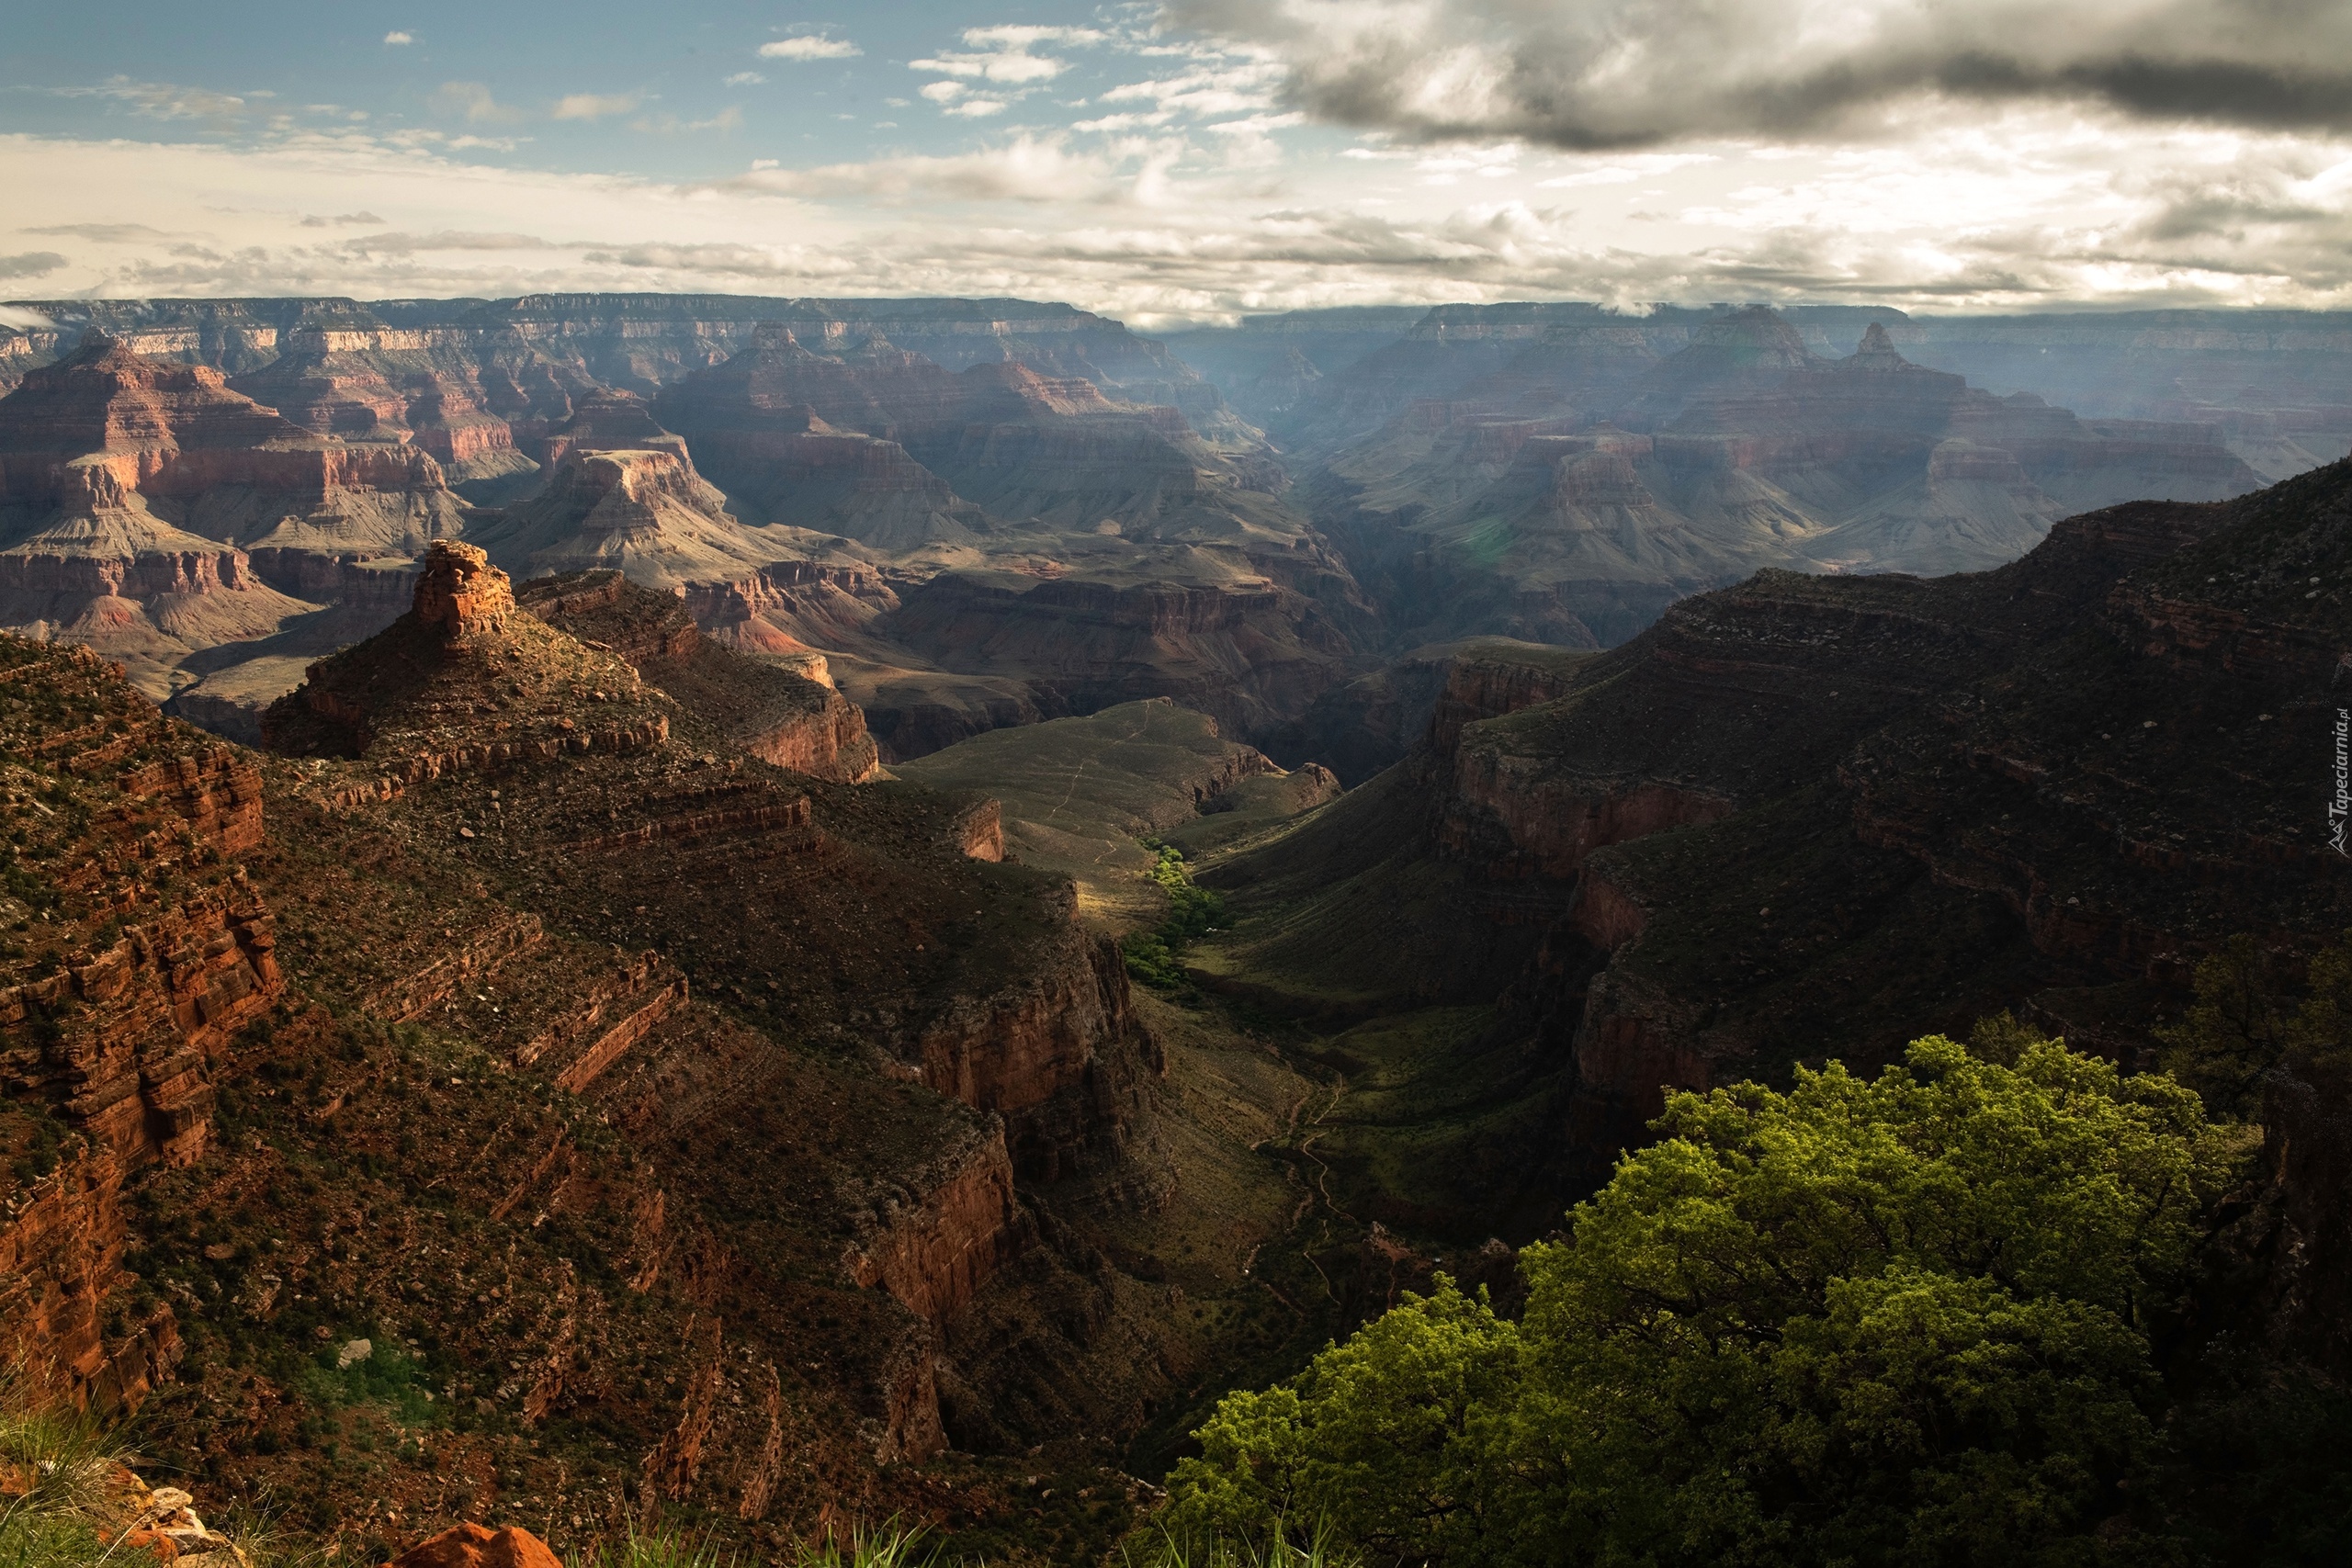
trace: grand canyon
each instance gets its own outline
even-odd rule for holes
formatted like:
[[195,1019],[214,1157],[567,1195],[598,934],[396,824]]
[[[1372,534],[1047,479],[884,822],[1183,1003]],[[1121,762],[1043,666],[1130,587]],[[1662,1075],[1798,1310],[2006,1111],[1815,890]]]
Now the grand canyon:
[[[1442,1275],[1511,1294],[1515,1251],[1556,1231],[1676,1090],[1897,1058],[1905,1041],[2001,1015],[2143,1067],[2209,958],[2252,934],[2286,986],[2352,918],[2321,810],[2345,600],[2346,422],[2318,378],[2293,417],[2095,418],[1914,361],[1878,316],[1828,354],[1802,311],[1433,310],[1376,346],[1293,315],[1188,344],[1227,385],[1101,316],[1018,302],[575,298],[395,309],[334,299],[51,304],[11,342],[1,419],[12,820],[6,1322],[78,1404],[169,1414],[168,1452],[222,1498],[275,1496],[300,1528],[390,1552],[439,1519],[514,1517],[566,1551],[662,1506],[776,1541],[820,1518],[919,1515],[967,1547],[1084,1560],[1110,1549],[1225,1389],[1262,1382]],[[2324,1062],[2288,1059],[2267,1089],[2267,1182],[2238,1225],[2231,1314],[2298,1365],[2341,1366],[2340,1109]],[[1206,895],[1215,924],[1177,934],[1170,910]]]
[[416,0],[395,10],[12,18],[0,118],[0,1568],[1819,1568],[2321,1564],[2352,1551],[2352,34],[2327,6],[1663,6],[1645,0],[1038,4],[535,15]]

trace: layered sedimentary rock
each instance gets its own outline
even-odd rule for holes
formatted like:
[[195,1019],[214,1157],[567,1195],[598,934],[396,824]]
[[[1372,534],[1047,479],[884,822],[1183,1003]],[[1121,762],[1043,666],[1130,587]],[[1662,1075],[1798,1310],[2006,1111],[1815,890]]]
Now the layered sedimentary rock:
[[764,540],[726,511],[723,496],[698,477],[680,451],[659,448],[570,450],[556,463],[539,491],[471,530],[468,538],[491,552],[517,577],[529,578],[609,567],[645,585],[668,588],[752,571],[792,549],[791,540]]
[[718,726],[733,744],[774,765],[821,778],[861,784],[879,772],[876,745],[856,705],[832,688],[777,665],[730,658],[707,641],[683,598],[643,589],[616,572],[599,572],[578,577],[543,580],[526,586],[521,602],[527,611],[584,642],[611,649],[650,682]]
[[931,431],[954,422],[963,400],[960,386],[943,367],[870,337],[845,359],[820,355],[800,345],[787,328],[771,324],[723,364],[685,378],[661,396],[662,415],[690,438],[716,479],[759,520],[811,528],[899,551],[967,539],[988,527],[978,509],[956,495],[945,480],[911,457],[899,437],[909,430]]
[[[1575,1134],[1608,1144],[1634,1136],[1660,1084],[1702,1086],[1819,1050],[1867,1058],[1932,1025],[1954,1029],[2001,1007],[2034,1009],[2051,1029],[2125,1049],[2199,956],[2238,930],[2310,944],[2343,923],[2348,888],[2325,852],[2322,822],[2296,807],[2290,725],[2314,713],[2334,651],[2331,520],[2343,510],[2344,475],[2331,469],[2225,507],[2146,504],[2070,519],[2020,563],[1978,578],[1846,582],[1775,574],[1676,606],[1649,634],[1577,673],[1560,700],[1463,730],[1447,773],[1441,852],[1471,857],[1489,874],[1569,884],[1577,903],[1550,941],[1555,1023],[1577,1059]],[[1908,955],[1892,972],[1871,969],[1880,947]],[[1830,1013],[1806,997],[1869,998]]]
[[[855,591],[837,605],[848,623],[822,630],[803,615],[716,605],[709,625],[739,638],[760,637],[760,620],[801,647],[820,649],[874,718],[891,756],[909,757],[1007,720],[1085,711],[1137,696],[1170,694],[1205,703],[1240,733],[1265,734],[1287,725],[1338,671],[1349,626],[1365,612],[1346,570],[1239,462],[1200,440],[1176,411],[1114,403],[1091,380],[1047,378],[1021,364],[982,361],[956,373],[871,335],[839,354],[818,354],[777,323],[728,359],[664,389],[654,407],[718,480],[779,523],[840,532],[903,563],[888,595]],[[763,598],[776,586],[771,574],[737,598]]]
[[[484,405],[500,400],[495,378],[486,386],[470,333],[443,330],[315,327],[281,334],[277,359],[235,379],[234,388],[316,434],[355,441],[409,442],[435,456],[454,481],[491,481],[532,471],[531,460],[516,450],[510,420]],[[517,412],[510,400],[503,413]]]
[[1121,701],[1163,694],[1212,716],[1237,736],[1276,736],[1337,673],[1349,645],[1310,602],[1268,580],[1215,587],[1148,582],[1133,585],[974,572],[943,574],[908,592],[882,626],[895,641],[944,666],[1021,679],[1047,716],[1088,713]]
[[8,624],[43,635],[66,637],[133,660],[158,697],[180,682],[169,671],[194,651],[257,641],[344,597],[352,579],[362,580],[334,626],[348,636],[378,626],[364,562],[398,561],[463,525],[459,508],[432,458],[411,447],[324,442],[225,386],[211,369],[147,358],[99,334],[64,361],[32,372],[0,405],[0,517],[8,521],[0,563]]
[[148,1166],[188,1166],[207,1152],[221,1060],[236,1032],[274,1007],[283,988],[271,910],[240,863],[264,835],[259,773],[249,757],[160,716],[102,660],[84,650],[2,637],[6,679],[0,705],[0,807],[10,825],[5,916],[13,932],[0,963],[0,1135],[12,1161],[0,1245],[0,1333],[28,1373],[86,1404],[132,1406],[166,1373],[179,1344],[171,1308],[153,1303],[132,1314],[108,1303],[125,1283],[125,1177]]
[[130,1238],[121,1192],[125,1168],[110,1146],[84,1142],[74,1147],[49,1174],[13,1187],[0,1227],[0,1331],[7,1335],[13,1372],[85,1408],[110,1415],[135,1408],[169,1372],[180,1350],[176,1321],[165,1306],[129,1331],[107,1335],[101,1316],[110,1299],[125,1285],[123,1261]]
[[1039,975],[1023,985],[989,996],[965,998],[896,1046],[920,1081],[974,1108],[1002,1115],[1015,1168],[1034,1179],[1050,1180],[1116,1164],[1133,1123],[1144,1113],[1147,1077],[1163,1066],[1156,1043],[1131,1012],[1127,976],[1114,942],[1087,937],[1072,925],[1044,955]]
[[20,694],[12,704],[9,797],[28,818],[12,858],[63,862],[58,898],[17,905],[23,926],[9,983],[0,987],[0,1023],[8,1029],[11,1078],[45,1097],[66,1121],[126,1164],[194,1159],[204,1149],[212,1089],[209,1063],[234,1030],[269,1007],[279,983],[271,916],[235,863],[262,838],[260,779],[249,758],[160,716],[91,654],[11,639],[6,651],[24,688],[70,692],[85,705],[81,725],[51,723]]
[[[830,671],[867,705],[894,753],[908,755],[994,725],[1071,709],[1069,670],[1094,637],[1091,608],[1046,592],[1019,606],[1023,630],[978,660],[914,645],[876,624],[913,586],[944,570],[997,570],[1031,581],[1082,579],[1117,596],[1238,594],[1256,640],[1286,654],[1226,716],[1267,735],[1292,724],[1371,615],[1343,564],[1277,496],[1285,479],[1260,436],[1165,350],[1080,311],[1002,301],[804,301],[578,296],[498,302],[283,300],[75,306],[28,356],[111,330],[193,374],[217,364],[233,372],[255,430],[209,467],[185,457],[137,485],[168,525],[247,550],[253,572],[305,605],[337,609],[298,628],[249,615],[220,627],[226,643],[260,643],[243,671],[211,658],[153,678],[159,693],[199,683],[183,710],[246,735],[264,678],[379,627],[403,595],[378,579],[404,569],[434,540],[470,531],[523,576],[613,564],[649,582],[688,588],[717,637]],[[1197,672],[1172,667],[1077,700],[1093,704],[1189,689]],[[469,514],[451,487],[503,513]],[[160,667],[185,656],[165,639],[152,651]]]

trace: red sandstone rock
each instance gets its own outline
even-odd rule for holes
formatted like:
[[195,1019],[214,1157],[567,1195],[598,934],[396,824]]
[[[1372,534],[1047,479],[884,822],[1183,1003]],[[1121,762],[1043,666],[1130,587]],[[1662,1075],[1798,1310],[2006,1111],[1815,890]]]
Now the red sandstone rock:
[[490,567],[485,551],[472,546],[436,540],[428,555],[415,589],[414,612],[421,624],[440,626],[454,634],[497,626],[514,602],[507,575]]
[[494,1530],[476,1523],[465,1521],[419,1543],[392,1559],[387,1568],[563,1568],[560,1558],[537,1537],[518,1527],[508,1526]]

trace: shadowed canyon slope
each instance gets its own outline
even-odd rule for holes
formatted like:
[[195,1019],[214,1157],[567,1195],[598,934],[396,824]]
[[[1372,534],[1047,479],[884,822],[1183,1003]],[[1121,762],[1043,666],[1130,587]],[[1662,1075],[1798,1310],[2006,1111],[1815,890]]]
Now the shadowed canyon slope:
[[1484,1169],[1464,1142],[1453,1189],[1396,1188],[1377,1165],[1352,1173],[1369,1201],[1440,1228],[1505,1212],[1540,1217],[1606,1175],[1611,1150],[1637,1136],[1668,1088],[1783,1077],[1794,1061],[1884,1059],[1906,1040],[2007,1009],[2083,1044],[2145,1062],[2156,1025],[2178,1014],[2195,964],[2243,931],[2300,962],[2352,923],[2352,881],[2330,840],[2336,668],[2350,636],[2352,473],[2341,464],[2226,504],[2134,503],[2064,520],[2025,558],[1992,572],[1937,579],[1811,577],[1778,571],[1680,603],[1626,646],[1575,662],[1489,643],[1452,654],[1424,741],[1410,756],[1283,837],[1204,872],[1247,916],[1193,959],[1204,984],[1366,1034],[1483,1001],[1490,1016],[1427,1071],[1509,1081],[1487,1110],[1520,1117],[1521,1157]]

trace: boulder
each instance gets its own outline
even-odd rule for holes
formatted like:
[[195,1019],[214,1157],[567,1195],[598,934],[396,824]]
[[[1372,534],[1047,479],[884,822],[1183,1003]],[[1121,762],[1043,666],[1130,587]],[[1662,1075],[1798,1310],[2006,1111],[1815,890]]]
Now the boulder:
[[388,1568],[563,1568],[560,1561],[548,1546],[528,1531],[511,1526],[493,1530],[477,1523],[462,1522],[412,1547],[392,1561]]

